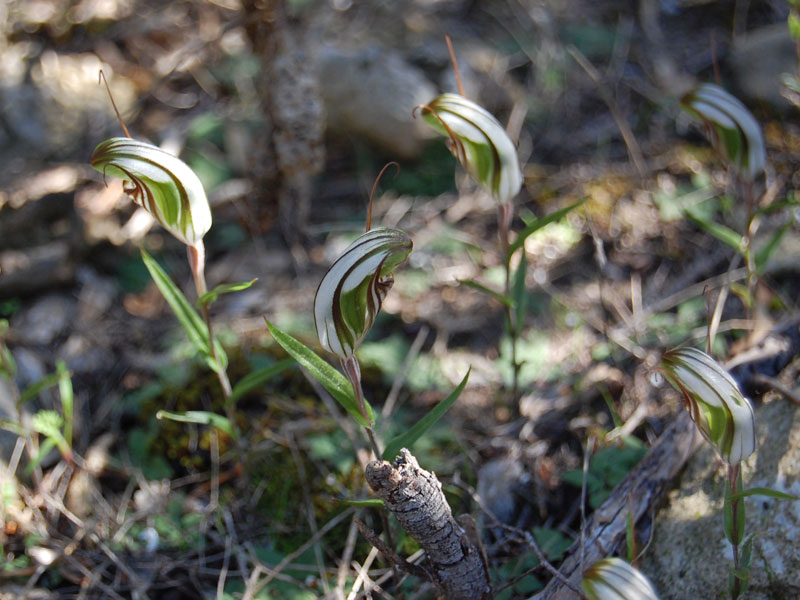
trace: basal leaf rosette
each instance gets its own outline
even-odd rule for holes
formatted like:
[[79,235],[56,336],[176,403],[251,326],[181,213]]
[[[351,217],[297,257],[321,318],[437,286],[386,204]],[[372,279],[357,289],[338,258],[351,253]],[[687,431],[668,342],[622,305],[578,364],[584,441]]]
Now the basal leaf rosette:
[[703,82],[681,98],[681,107],[690,115],[702,121],[708,129],[713,144],[721,149],[725,156],[744,179],[750,181],[754,180],[764,169],[766,161],[765,146],[762,131],[758,123],[743,103],[719,86]]
[[166,229],[175,237],[189,246],[195,247],[211,227],[212,219],[210,208],[203,186],[194,171],[180,159],[149,143],[125,137],[116,137],[101,142],[96,148],[91,158],[91,165],[105,175],[110,175],[125,180],[124,190],[135,203],[143,207]]
[[449,138],[448,147],[457,159],[479,185],[485,189],[501,204],[510,203],[522,186],[522,177],[516,148],[504,129],[493,115],[477,104],[457,94],[445,93],[434,100],[429,104],[421,107],[424,120],[438,132]]
[[588,600],[658,600],[658,596],[649,580],[639,571],[629,563],[617,557],[611,557],[599,560],[584,572],[581,586]]
[[713,445],[725,461],[734,466],[749,457],[755,451],[755,424],[752,406],[731,376],[709,355],[695,348],[684,347],[665,352],[661,360],[661,370],[666,378],[683,396],[691,417],[704,437]]
[[314,302],[315,324],[321,346],[344,361],[353,355],[370,329],[393,282],[391,272],[405,261],[412,249],[412,241],[406,233],[398,229],[379,228],[363,234],[347,247],[324,276],[317,290]]

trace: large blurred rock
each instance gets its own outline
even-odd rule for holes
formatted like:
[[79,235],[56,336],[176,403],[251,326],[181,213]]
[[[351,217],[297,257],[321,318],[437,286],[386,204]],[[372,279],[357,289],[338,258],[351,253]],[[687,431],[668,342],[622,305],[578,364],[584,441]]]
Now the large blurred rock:
[[318,62],[321,91],[325,102],[329,129],[346,135],[360,137],[379,147],[392,157],[407,159],[417,157],[427,139],[433,136],[432,130],[419,118],[415,119],[411,115],[416,106],[430,102],[437,94],[436,88],[420,70],[408,63],[399,55],[372,48],[350,53],[328,46],[320,54]]
[[[705,443],[691,461],[678,487],[670,496],[667,506],[656,516],[654,539],[640,567],[656,585],[662,599],[684,600],[688,598],[721,599],[728,597],[728,570],[732,563],[732,552],[723,532],[722,500],[724,494],[726,470],[709,445]],[[800,501],[790,501],[754,496],[746,499],[746,533],[755,533],[750,587],[743,598],[754,600],[800,597],[800,511]],[[746,487],[768,487],[800,496],[800,409],[784,399],[776,399],[756,409],[758,450],[744,465],[744,482]]]

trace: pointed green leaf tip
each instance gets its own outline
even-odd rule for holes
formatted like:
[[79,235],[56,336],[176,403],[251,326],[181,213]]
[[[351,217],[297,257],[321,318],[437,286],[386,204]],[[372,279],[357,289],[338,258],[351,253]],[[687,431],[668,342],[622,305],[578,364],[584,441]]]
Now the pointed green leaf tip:
[[196,246],[211,227],[212,219],[209,204],[201,182],[192,169],[178,158],[151,144],[125,137],[116,137],[101,142],[96,148],[91,158],[91,165],[105,176],[110,175],[125,180],[124,190],[135,203],[143,207],[166,229],[175,237],[189,246]]
[[625,561],[617,557],[611,557],[599,560],[584,572],[581,586],[588,600],[658,600],[658,596],[649,580],[637,569]]
[[709,355],[697,349],[685,347],[668,351],[662,356],[661,369],[666,378],[684,397],[687,408],[701,433],[730,465],[736,465],[750,456],[755,451],[755,426],[753,410],[748,399],[744,396],[731,376]]
[[703,121],[708,128],[714,146],[720,147],[729,161],[745,180],[751,181],[763,171],[766,163],[765,145],[761,129],[754,117],[739,100],[718,86],[710,83],[702,83],[681,98],[681,106],[688,114]]
[[315,324],[320,343],[323,347],[343,360],[352,356],[370,329],[393,282],[391,272],[405,261],[412,249],[412,241],[404,231],[382,228],[372,230],[362,235],[353,242],[334,263],[323,278],[317,290],[314,302],[314,312]]
[[501,204],[510,203],[522,187],[522,175],[516,148],[504,129],[493,115],[477,104],[457,94],[447,93],[438,97],[423,109],[423,119],[440,133],[450,138],[449,145],[451,151],[479,185],[485,189]]

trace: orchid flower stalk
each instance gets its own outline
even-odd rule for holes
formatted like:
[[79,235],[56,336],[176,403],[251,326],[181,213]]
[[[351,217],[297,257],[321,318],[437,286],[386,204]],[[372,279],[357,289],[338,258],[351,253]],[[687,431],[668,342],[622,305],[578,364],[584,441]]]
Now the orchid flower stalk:
[[[349,245],[326,273],[318,287],[314,301],[314,320],[321,346],[339,358],[344,371],[351,383],[364,420],[370,421],[361,387],[360,368],[355,353],[371,328],[385,298],[393,284],[392,272],[407,259],[413,245],[411,240],[405,232],[396,229],[378,228],[366,232]],[[375,455],[380,458],[380,452],[371,427],[366,427]]]
[[[668,351],[662,356],[661,369],[667,380],[683,395],[687,409],[702,435],[709,441],[728,466],[728,484],[725,496],[724,511],[725,534],[733,549],[733,568],[730,589],[731,600],[736,600],[745,589],[750,563],[750,544],[744,540],[745,508],[743,498],[737,496],[741,487],[741,462],[749,457],[756,449],[755,422],[752,406],[731,376],[709,355],[695,348],[684,347]],[[740,553],[740,546],[744,542],[744,550]]]
[[741,101],[717,85],[703,82],[681,98],[681,106],[686,113],[703,122],[711,140],[712,145],[721,151],[731,168],[738,176],[741,183],[740,190],[745,202],[747,218],[742,238],[740,251],[745,261],[748,274],[747,281],[748,298],[746,303],[750,306],[754,299],[756,267],[751,245],[755,218],[754,206],[755,200],[754,181],[765,172],[766,158],[764,137],[760,126],[754,117]]
[[[510,232],[514,212],[513,199],[521,189],[523,180],[516,148],[503,127],[494,116],[481,106],[459,94],[444,93],[422,108],[423,119],[438,132],[446,136],[448,148],[473,179],[498,202],[498,225],[501,248],[506,269],[505,294],[510,295],[512,277],[510,265]],[[513,397],[517,396],[519,365],[516,358],[517,342],[520,324],[516,322],[516,314],[508,304],[505,308],[509,335],[511,339],[511,358],[513,373]],[[453,58],[454,68],[458,70]]]
[[[92,166],[105,176],[110,175],[124,180],[124,190],[133,202],[145,209],[160,225],[187,247],[187,253],[198,297],[202,298],[208,291],[204,274],[205,256],[203,238],[213,224],[210,206],[203,186],[196,174],[189,166],[177,157],[152,144],[127,137],[115,137],[101,142],[95,149],[90,161]],[[201,308],[208,328],[211,352],[227,404],[232,394],[231,384],[216,352],[208,304],[202,301]]]

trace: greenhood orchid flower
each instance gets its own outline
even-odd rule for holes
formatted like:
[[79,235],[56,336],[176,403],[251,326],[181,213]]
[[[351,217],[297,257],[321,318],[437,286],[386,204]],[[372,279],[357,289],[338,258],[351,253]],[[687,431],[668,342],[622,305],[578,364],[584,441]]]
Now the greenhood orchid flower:
[[479,185],[485,189],[501,204],[509,204],[522,187],[522,175],[516,148],[504,129],[493,115],[477,104],[457,94],[446,93],[433,100],[430,104],[421,107],[424,120],[438,132],[449,138],[448,146],[457,159]]
[[658,596],[649,580],[639,571],[627,562],[617,557],[612,557],[599,560],[584,572],[581,586],[588,600],[658,600]]
[[691,416],[703,436],[710,442],[729,465],[735,466],[750,456],[755,450],[755,424],[753,410],[748,400],[742,393],[733,378],[709,355],[695,348],[682,347],[664,353],[661,360],[661,370],[667,379],[683,396]]
[[178,158],[151,144],[126,137],[116,137],[101,142],[96,148],[91,158],[91,165],[105,175],[111,175],[125,180],[124,190],[135,203],[143,207],[166,229],[176,238],[191,247],[197,246],[212,225],[210,206],[201,182],[192,169]]
[[714,147],[719,147],[744,180],[753,181],[764,169],[766,161],[765,146],[762,131],[754,117],[739,100],[718,86],[710,83],[702,83],[681,98],[681,106],[688,114],[703,121],[708,130]]
[[352,243],[334,263],[323,278],[317,290],[314,302],[315,323],[320,343],[324,348],[344,361],[353,356],[358,347],[370,329],[393,282],[391,274],[394,269],[404,262],[412,249],[412,241],[405,232],[396,229],[378,228],[363,234]]

